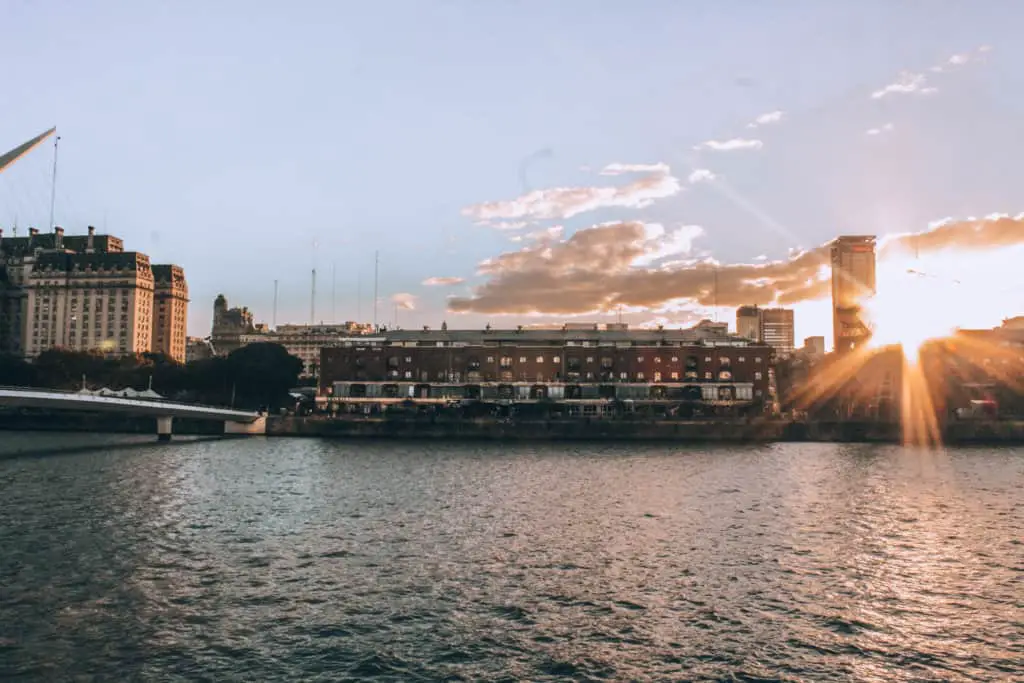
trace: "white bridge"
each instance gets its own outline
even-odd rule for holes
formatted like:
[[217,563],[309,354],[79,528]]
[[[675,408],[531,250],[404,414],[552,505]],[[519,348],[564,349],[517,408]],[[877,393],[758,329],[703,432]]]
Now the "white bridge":
[[158,438],[164,442],[171,439],[173,417],[217,421],[223,421],[225,434],[265,434],[265,416],[258,413],[171,401],[94,395],[82,393],[26,388],[0,387],[0,406],[70,410],[88,412],[111,412],[156,417]]

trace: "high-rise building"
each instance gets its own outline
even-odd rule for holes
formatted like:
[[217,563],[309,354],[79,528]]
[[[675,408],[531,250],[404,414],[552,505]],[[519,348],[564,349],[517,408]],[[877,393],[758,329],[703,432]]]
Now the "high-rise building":
[[182,267],[175,265],[154,265],[152,269],[154,282],[154,311],[152,351],[163,354],[180,363],[186,362],[186,337],[188,294],[188,288]]
[[759,341],[761,333],[761,312],[758,306],[753,305],[751,306],[742,306],[737,308],[736,317],[736,327],[738,336],[754,341]]
[[187,293],[183,272],[179,266],[151,266],[149,255],[124,251],[122,239],[96,233],[90,226],[87,235],[65,237],[63,229],[57,226],[51,234],[42,234],[32,227],[24,237],[4,237],[0,230],[0,351],[31,358],[48,349],[95,350],[117,355],[154,351],[154,335],[163,335],[169,348],[184,347],[184,305],[180,300],[181,324],[165,330],[158,328],[154,315],[154,271],[176,272],[179,280],[176,291]]
[[795,349],[795,339],[794,310],[785,308],[766,308],[760,310],[760,341],[774,348],[779,353],[785,355],[791,354]]
[[863,304],[874,295],[876,290],[875,261],[876,236],[841,236],[831,244],[831,254],[834,350],[839,353],[848,352],[863,345],[870,337],[871,332],[863,313]]
[[812,357],[823,356],[825,353],[825,340],[824,336],[813,336],[805,338],[803,349],[804,353]]

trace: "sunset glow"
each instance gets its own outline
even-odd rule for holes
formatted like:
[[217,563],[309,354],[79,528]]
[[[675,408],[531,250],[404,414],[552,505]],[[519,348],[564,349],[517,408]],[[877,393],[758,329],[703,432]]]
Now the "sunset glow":
[[957,325],[957,311],[951,304],[958,293],[959,282],[914,268],[915,262],[899,259],[879,264],[877,273],[878,293],[865,307],[868,320],[873,331],[872,346],[879,347],[900,344],[907,359],[912,362],[916,360],[921,345],[930,339],[944,337],[952,333]]

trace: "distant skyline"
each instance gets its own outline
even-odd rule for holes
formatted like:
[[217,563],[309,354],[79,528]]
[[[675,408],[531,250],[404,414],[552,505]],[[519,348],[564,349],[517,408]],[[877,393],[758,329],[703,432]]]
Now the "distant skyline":
[[[279,283],[278,323],[309,321],[311,268],[317,268],[317,318],[337,321],[373,318],[373,251],[380,250],[379,323],[390,324],[397,307],[401,326],[479,327],[623,318],[635,324],[689,324],[704,316],[735,323],[733,307],[745,303],[793,305],[798,336],[831,335],[827,279],[818,248],[839,234],[878,234],[884,257],[879,270],[880,314],[890,325],[989,326],[1024,310],[1024,206],[1018,172],[1024,50],[1016,35],[1024,10],[1013,3],[918,2],[687,2],[396,2],[182,3],[9,2],[0,7],[6,38],[5,106],[0,112],[0,154],[56,124],[61,140],[55,221],[73,234],[92,224],[159,262],[184,266],[190,287],[189,335],[206,336],[218,292],[271,323],[275,278]],[[0,225],[47,228],[53,149],[50,140],[0,175]],[[893,236],[924,232],[917,241]]]

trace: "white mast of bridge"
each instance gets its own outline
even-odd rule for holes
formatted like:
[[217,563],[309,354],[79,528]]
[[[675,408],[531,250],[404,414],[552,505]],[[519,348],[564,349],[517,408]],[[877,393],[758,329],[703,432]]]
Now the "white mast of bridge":
[[8,167],[56,132],[56,128],[54,127],[46,131],[0,156],[0,172],[2,172]]

